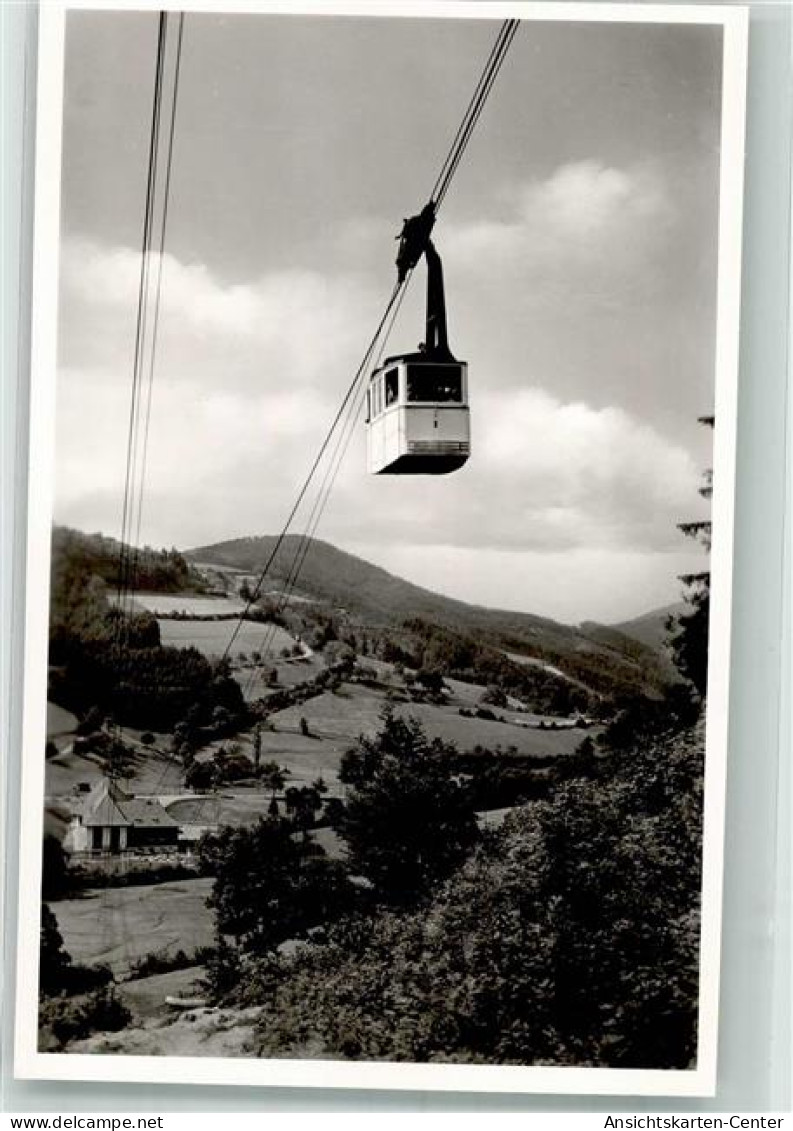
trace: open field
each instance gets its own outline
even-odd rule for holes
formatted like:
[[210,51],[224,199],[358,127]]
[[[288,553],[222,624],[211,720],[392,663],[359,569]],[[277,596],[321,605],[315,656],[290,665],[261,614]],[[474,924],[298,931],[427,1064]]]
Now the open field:
[[134,597],[135,604],[157,615],[171,615],[179,612],[193,617],[221,615],[225,616],[236,615],[244,611],[246,604],[242,599],[235,597],[194,596],[187,594],[136,593]]
[[138,1020],[157,1017],[166,1017],[173,1019],[179,1014],[164,1002],[167,995],[184,998],[197,996],[201,993],[200,982],[205,973],[205,969],[199,965],[121,983],[115,989],[118,996]]
[[65,752],[47,760],[45,767],[45,795],[49,798],[72,796],[79,782],[86,782],[92,785],[103,776],[103,763],[99,758],[92,755],[76,755],[70,752]]
[[[333,739],[302,736],[296,725],[293,732],[263,730],[261,736],[261,763],[274,762],[289,771],[287,786],[305,786],[322,776],[332,793],[337,792],[337,776],[342,754],[352,745],[352,740],[341,737]],[[251,737],[249,733],[234,740],[252,761]],[[233,792],[241,792],[235,785]]]
[[464,706],[470,708],[474,708],[480,705],[482,696],[487,689],[484,685],[469,683],[450,678],[444,676],[444,683],[450,692],[450,701],[456,706]]
[[299,732],[300,718],[306,718],[313,741],[330,740],[344,749],[362,733],[373,734],[377,731],[384,700],[382,694],[357,684],[343,683],[337,692],[325,692],[303,703],[272,714],[271,719],[279,733],[285,730]]
[[273,687],[264,682],[260,668],[252,666],[237,667],[234,672],[234,677],[241,686],[246,701],[256,700],[282,688],[289,688],[314,678],[326,666],[318,656],[284,659],[277,655],[267,657],[269,666],[277,669],[278,683]]
[[[182,620],[160,619],[159,624],[162,645],[184,648],[195,647],[207,656],[219,656],[223,654],[230,641],[238,622],[234,620],[209,621],[193,619]],[[243,620],[229,652],[232,657],[242,654],[250,655],[255,651],[270,659],[277,658],[283,648],[293,648],[295,639],[280,626]]]
[[[395,709],[401,716],[415,716],[421,721],[429,737],[436,737],[455,743],[462,751],[471,750],[478,744],[493,750],[499,745],[504,749],[515,746],[517,753],[542,756],[571,754],[582,740],[584,731],[574,728],[552,730],[459,716],[457,706],[410,703],[396,705]],[[379,728],[384,698],[375,691],[358,685],[344,684],[337,694],[327,692],[300,705],[273,714],[272,719],[278,729],[298,730],[301,716],[306,719],[311,733],[318,740],[329,740],[345,749],[361,734],[375,734]]]
[[154,885],[88,891],[80,898],[56,901],[51,904],[67,951],[76,963],[108,965],[116,976],[128,974],[131,961],[154,951],[183,949],[188,951],[213,944],[213,915],[205,905],[212,886],[212,879],[198,878]]
[[585,732],[573,727],[564,727],[556,730],[544,729],[517,724],[461,717],[455,707],[426,704],[411,704],[400,708],[400,714],[418,717],[430,737],[437,737],[456,744],[461,751],[471,750],[478,745],[494,751],[499,746],[504,750],[514,746],[518,754],[544,756],[567,755],[573,753],[583,739]]
[[[181,763],[165,748],[169,740],[163,737],[161,748],[140,749],[131,761],[129,778],[123,778],[122,785],[137,793],[150,794],[177,792],[182,788],[183,776]],[[70,749],[47,761],[45,769],[45,796],[50,799],[73,797],[80,782],[92,785],[104,776],[104,761],[93,755],[74,754]],[[130,735],[125,731],[121,731],[122,741],[130,742]]]
[[[211,814],[211,819],[220,825],[245,826],[255,824],[259,819],[267,817],[272,795],[264,787],[258,787],[235,787],[224,790],[211,798],[212,808],[207,807],[206,812]],[[335,774],[326,767],[323,776],[329,788],[324,797],[342,796],[342,788],[337,785]],[[286,779],[285,788],[308,784],[321,775],[317,772],[312,775],[306,774],[301,777],[292,774]],[[276,795],[282,817],[284,814],[284,791],[280,790]],[[177,806],[174,811],[178,816],[179,810]]]
[[[463,682],[449,677],[444,677],[444,683],[451,693],[448,701],[450,705],[457,707],[462,706],[470,709],[488,705],[482,703],[482,697],[486,690],[484,685]],[[557,726],[574,725],[568,719],[547,715],[537,714],[528,710],[518,711],[519,700],[510,698],[510,707],[496,710],[498,714],[512,719],[516,724],[523,723],[539,725],[541,721],[549,725],[553,723]]]

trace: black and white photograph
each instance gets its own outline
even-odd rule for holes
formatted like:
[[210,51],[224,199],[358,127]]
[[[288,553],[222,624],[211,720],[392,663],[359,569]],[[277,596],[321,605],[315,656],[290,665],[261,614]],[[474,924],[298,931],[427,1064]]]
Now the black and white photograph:
[[45,1078],[707,1095],[714,1085],[729,640],[746,25],[742,8],[603,4],[224,4],[187,7],[53,4],[43,15],[37,191],[17,1072]]

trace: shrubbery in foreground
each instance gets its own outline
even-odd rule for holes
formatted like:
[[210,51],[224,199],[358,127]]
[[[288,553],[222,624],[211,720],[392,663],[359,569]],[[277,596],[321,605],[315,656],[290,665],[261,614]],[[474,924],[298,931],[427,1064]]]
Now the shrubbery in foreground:
[[70,1041],[85,1038],[96,1032],[114,1032],[125,1028],[133,1017],[110,987],[83,996],[50,998],[42,1001],[39,1014],[40,1029],[46,1034],[49,1029],[58,1044],[63,1045]]
[[274,971],[272,958],[257,977],[255,965],[242,979],[264,1009],[259,1034],[260,1055],[594,1065],[633,1068],[687,1068],[695,1055],[696,1036],[702,732],[698,728],[604,760],[599,777],[565,783],[550,800],[528,804],[516,812],[499,834],[488,839],[427,905],[407,912],[351,919],[329,930],[325,945],[314,945]]

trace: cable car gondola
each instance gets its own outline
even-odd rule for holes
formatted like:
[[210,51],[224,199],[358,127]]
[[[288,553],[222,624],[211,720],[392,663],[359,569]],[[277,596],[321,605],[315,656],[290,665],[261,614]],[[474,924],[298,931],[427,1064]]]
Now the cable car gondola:
[[470,455],[470,427],[466,363],[455,359],[448,345],[442,263],[430,237],[435,218],[435,204],[431,201],[419,215],[404,222],[397,259],[399,285],[423,254],[427,264],[426,338],[417,352],[389,357],[372,374],[367,392],[367,461],[371,474],[447,474],[462,467]]

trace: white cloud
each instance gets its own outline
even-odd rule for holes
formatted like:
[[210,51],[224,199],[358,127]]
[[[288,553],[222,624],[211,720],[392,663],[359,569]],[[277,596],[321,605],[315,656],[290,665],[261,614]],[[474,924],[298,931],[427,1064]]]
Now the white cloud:
[[[221,388],[185,398],[183,383],[154,385],[146,459],[144,520],[143,534],[146,540],[182,544],[211,540],[213,529],[261,532],[280,525],[294,491],[298,471],[318,444],[321,430],[331,418],[331,405],[311,390],[277,391],[251,398]],[[88,526],[115,530],[123,501],[127,446],[128,392],[108,373],[68,369],[60,371],[58,393],[56,511],[63,520],[86,526],[83,507],[86,499],[96,511]],[[136,482],[142,470],[143,431],[137,449]]]
[[511,394],[481,397],[482,445],[485,463],[493,472],[508,475],[516,472],[532,485],[532,496],[544,499],[551,510],[591,509],[596,513],[619,500],[637,502],[651,514],[669,506],[685,505],[697,475],[690,455],[618,407],[595,409],[584,403],[563,404],[541,390],[523,389]]
[[539,390],[525,389],[518,392],[481,395],[473,401],[472,415],[472,458],[463,470],[450,477],[416,480],[399,477],[360,481],[360,466],[339,483],[340,500],[334,509],[334,521],[347,537],[362,537],[361,510],[367,516],[366,524],[383,542],[548,551],[585,547],[616,550],[664,551],[680,548],[676,523],[696,509],[699,471],[689,453],[619,408],[596,409],[583,403],[564,404]]
[[523,193],[521,212],[525,219],[551,226],[573,239],[608,234],[618,222],[622,224],[653,220],[668,214],[669,207],[660,179],[647,168],[617,169],[592,160],[560,166],[546,181],[530,185]]
[[[595,403],[589,397],[553,395],[540,387],[535,366],[480,345],[480,363],[472,366],[473,455],[466,468],[453,476],[428,479],[370,477],[365,474],[362,425],[357,427],[319,533],[344,545],[379,546],[382,565],[391,554],[405,573],[415,551],[417,581],[435,551],[454,577],[445,587],[482,600],[476,569],[512,585],[526,561],[526,574],[550,591],[525,594],[525,608],[548,612],[554,580],[543,560],[624,562],[612,572],[641,590],[639,561],[647,563],[647,577],[675,576],[670,557],[681,552],[676,522],[694,516],[700,471],[686,450],[623,405]],[[186,265],[166,256],[142,530],[144,541],[190,546],[227,537],[279,530],[355,370],[382,299],[358,274],[281,271],[241,284],[224,282],[202,265]],[[61,362],[59,378],[57,516],[76,525],[116,533],[121,505],[139,261],[135,252],[72,240],[63,248]],[[651,175],[586,164],[563,167],[545,182],[524,188],[509,222],[445,230],[457,289],[474,280],[455,311],[470,305],[482,280],[460,262],[489,244],[490,268],[502,284],[520,277],[525,256],[572,246],[583,250],[575,268],[561,255],[571,278],[607,269],[592,250],[608,246],[618,231],[640,233],[665,215],[664,193]],[[393,344],[418,341],[420,326],[409,339],[407,304]],[[613,258],[627,264],[637,245],[618,241]],[[569,584],[586,585],[586,569],[570,566]],[[600,374],[594,370],[581,385],[600,392]],[[640,379],[626,369],[619,377],[623,388]],[[499,276],[493,253],[512,268]],[[546,387],[556,384],[549,369]]]
[[650,249],[661,244],[674,215],[670,194],[659,172],[647,166],[620,169],[592,160],[561,165],[548,178],[526,184],[506,195],[504,218],[454,226],[443,240],[451,261],[460,265],[508,264],[566,271],[587,267],[599,273],[639,267]]
[[[280,271],[243,284],[223,281],[203,265],[182,264],[168,253],[163,257],[157,344],[157,373],[164,373],[169,381],[185,381],[192,388],[202,385],[230,387],[255,396],[261,387],[286,388],[296,384],[328,384],[336,375],[342,381],[357,366],[357,352],[361,350],[361,326],[373,322],[377,314],[371,295],[354,274],[332,278],[308,270]],[[84,240],[70,239],[64,243],[61,274],[62,324],[61,356],[63,365],[117,370],[125,380],[132,372],[141,254],[128,248],[104,248]],[[159,257],[152,256],[149,267],[149,294],[155,293]]]

